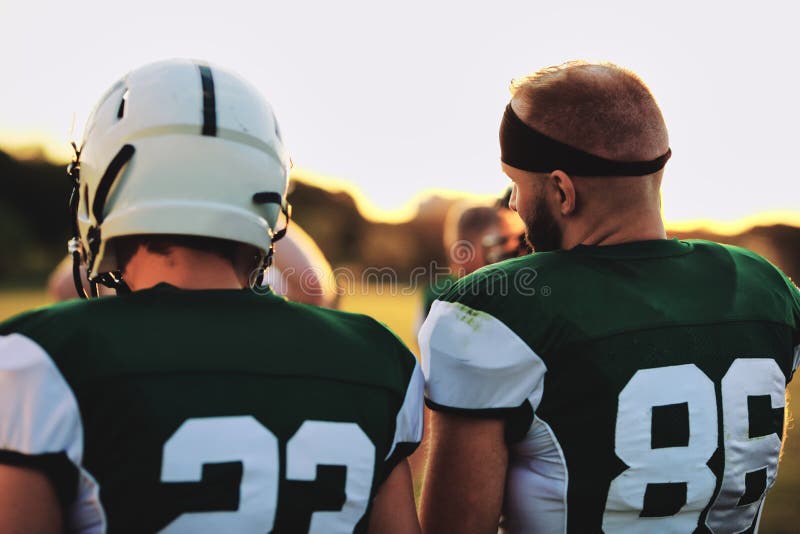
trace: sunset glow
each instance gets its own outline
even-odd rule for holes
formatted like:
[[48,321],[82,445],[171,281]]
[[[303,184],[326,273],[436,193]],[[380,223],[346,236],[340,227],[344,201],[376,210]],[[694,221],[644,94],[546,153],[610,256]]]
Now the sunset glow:
[[792,3],[771,4],[755,10],[724,2],[676,2],[657,13],[646,3],[624,0],[607,7],[587,0],[554,4],[519,2],[468,7],[462,3],[414,1],[391,6],[356,0],[333,4],[321,2],[256,3],[239,0],[197,9],[191,3],[145,0],[130,10],[97,0],[65,3],[48,0],[34,0],[0,5],[4,29],[0,36],[4,83],[0,87],[0,148],[23,157],[43,156],[63,164],[71,157],[70,132],[77,138],[92,104],[107,86],[130,69],[151,61],[172,57],[203,58],[239,72],[259,87],[274,106],[294,162],[317,182],[351,190],[367,218],[397,220],[412,216],[415,205],[430,191],[449,191],[489,197],[497,194],[509,183],[499,170],[497,128],[508,94],[508,81],[544,66],[575,58],[608,59],[637,71],[654,91],[668,123],[674,155],[666,170],[663,197],[666,220],[694,226],[698,220],[719,221],[736,228],[760,217],[795,221],[800,207],[800,182],[792,164],[800,108],[795,105],[798,71],[788,67],[798,46],[794,28],[800,9]]

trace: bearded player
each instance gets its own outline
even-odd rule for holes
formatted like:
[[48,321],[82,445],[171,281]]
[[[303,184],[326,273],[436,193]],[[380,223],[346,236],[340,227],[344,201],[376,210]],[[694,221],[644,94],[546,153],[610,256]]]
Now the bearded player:
[[367,317],[298,304],[254,290],[284,228],[279,228],[279,214],[284,211],[289,161],[271,108],[253,87],[235,75],[207,64],[173,60],[136,69],[111,87],[100,100],[88,123],[76,165],[74,255],[85,259],[91,281],[117,288],[119,297],[69,302],[24,314],[0,326],[0,532],[367,532],[418,532],[407,458],[421,439],[422,376],[412,355],[388,330]]
[[710,242],[667,240],[660,212],[660,183],[670,152],[665,124],[651,92],[635,74],[614,65],[574,62],[542,70],[515,83],[500,129],[503,168],[514,184],[511,205],[523,219],[535,254],[487,267],[466,278],[434,304],[419,336],[429,405],[433,410],[431,451],[423,490],[421,515],[424,532],[483,532],[568,533],[599,532],[754,532],[766,493],[775,480],[784,427],[785,389],[800,359],[800,292],[779,270],[753,252]]

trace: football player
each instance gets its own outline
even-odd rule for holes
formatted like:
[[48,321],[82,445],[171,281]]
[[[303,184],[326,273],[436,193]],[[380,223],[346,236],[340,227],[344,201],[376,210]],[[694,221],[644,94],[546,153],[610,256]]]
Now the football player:
[[788,278],[766,260],[747,250],[705,241],[667,240],[660,212],[660,183],[670,152],[666,126],[651,92],[634,73],[614,65],[573,62],[542,70],[515,82],[500,128],[502,167],[513,183],[511,206],[523,218],[534,254],[486,267],[459,281],[449,293],[435,302],[419,336],[429,405],[433,409],[431,449],[421,502],[423,532],[482,532],[569,533],[598,532],[754,532],[766,493],[775,480],[784,425],[785,389],[800,360],[800,292]]
[[132,71],[104,93],[89,120],[73,171],[76,176],[74,255],[84,258],[90,279],[118,289],[117,298],[75,300],[20,315],[0,327],[0,532],[367,532],[416,532],[418,528],[407,458],[422,434],[422,375],[413,356],[390,331],[368,317],[294,303],[262,290],[259,283],[275,242],[282,237],[289,159],[271,108],[254,87],[228,71],[200,62],[169,60]]
[[445,219],[443,235],[443,244],[448,257],[448,272],[433,279],[423,292],[421,309],[416,324],[421,325],[435,300],[450,289],[456,280],[486,265],[531,252],[524,241],[524,224],[508,207],[508,202],[503,195],[494,205],[482,205],[467,201],[459,202],[450,207]]

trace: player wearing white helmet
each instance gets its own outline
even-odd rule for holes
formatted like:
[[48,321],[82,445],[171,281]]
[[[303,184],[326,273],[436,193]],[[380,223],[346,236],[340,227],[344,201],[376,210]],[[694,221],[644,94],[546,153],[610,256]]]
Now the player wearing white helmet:
[[[131,73],[111,87],[101,99],[87,122],[84,140],[72,169],[81,171],[76,216],[80,240],[91,280],[116,286],[114,273],[119,271],[115,250],[106,246],[114,238],[133,235],[176,235],[209,237],[251,245],[264,260],[270,255],[273,240],[281,239],[285,232],[275,229],[280,207],[287,210],[283,201],[288,179],[289,156],[284,147],[272,109],[255,88],[226,71],[192,63],[171,61],[152,64]],[[124,179],[115,184],[124,169]]]
[[0,326],[0,531],[5,532],[315,532],[418,531],[407,458],[420,441],[422,430],[422,378],[415,359],[393,334],[370,318],[290,302],[247,287],[257,284],[284,229],[279,214],[290,215],[285,200],[289,162],[272,110],[253,87],[227,71],[201,63],[175,60],[145,66],[128,74],[102,97],[91,117],[73,168],[75,232],[71,245],[74,257],[86,263],[90,281],[119,289],[119,298],[73,301],[23,314]]

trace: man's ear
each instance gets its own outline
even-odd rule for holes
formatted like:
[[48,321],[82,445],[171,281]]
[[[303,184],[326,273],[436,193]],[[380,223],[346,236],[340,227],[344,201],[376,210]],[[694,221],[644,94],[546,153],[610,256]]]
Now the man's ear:
[[562,216],[567,216],[575,213],[576,207],[576,192],[572,178],[566,173],[560,170],[555,170],[550,173],[550,179],[557,195],[558,209]]

